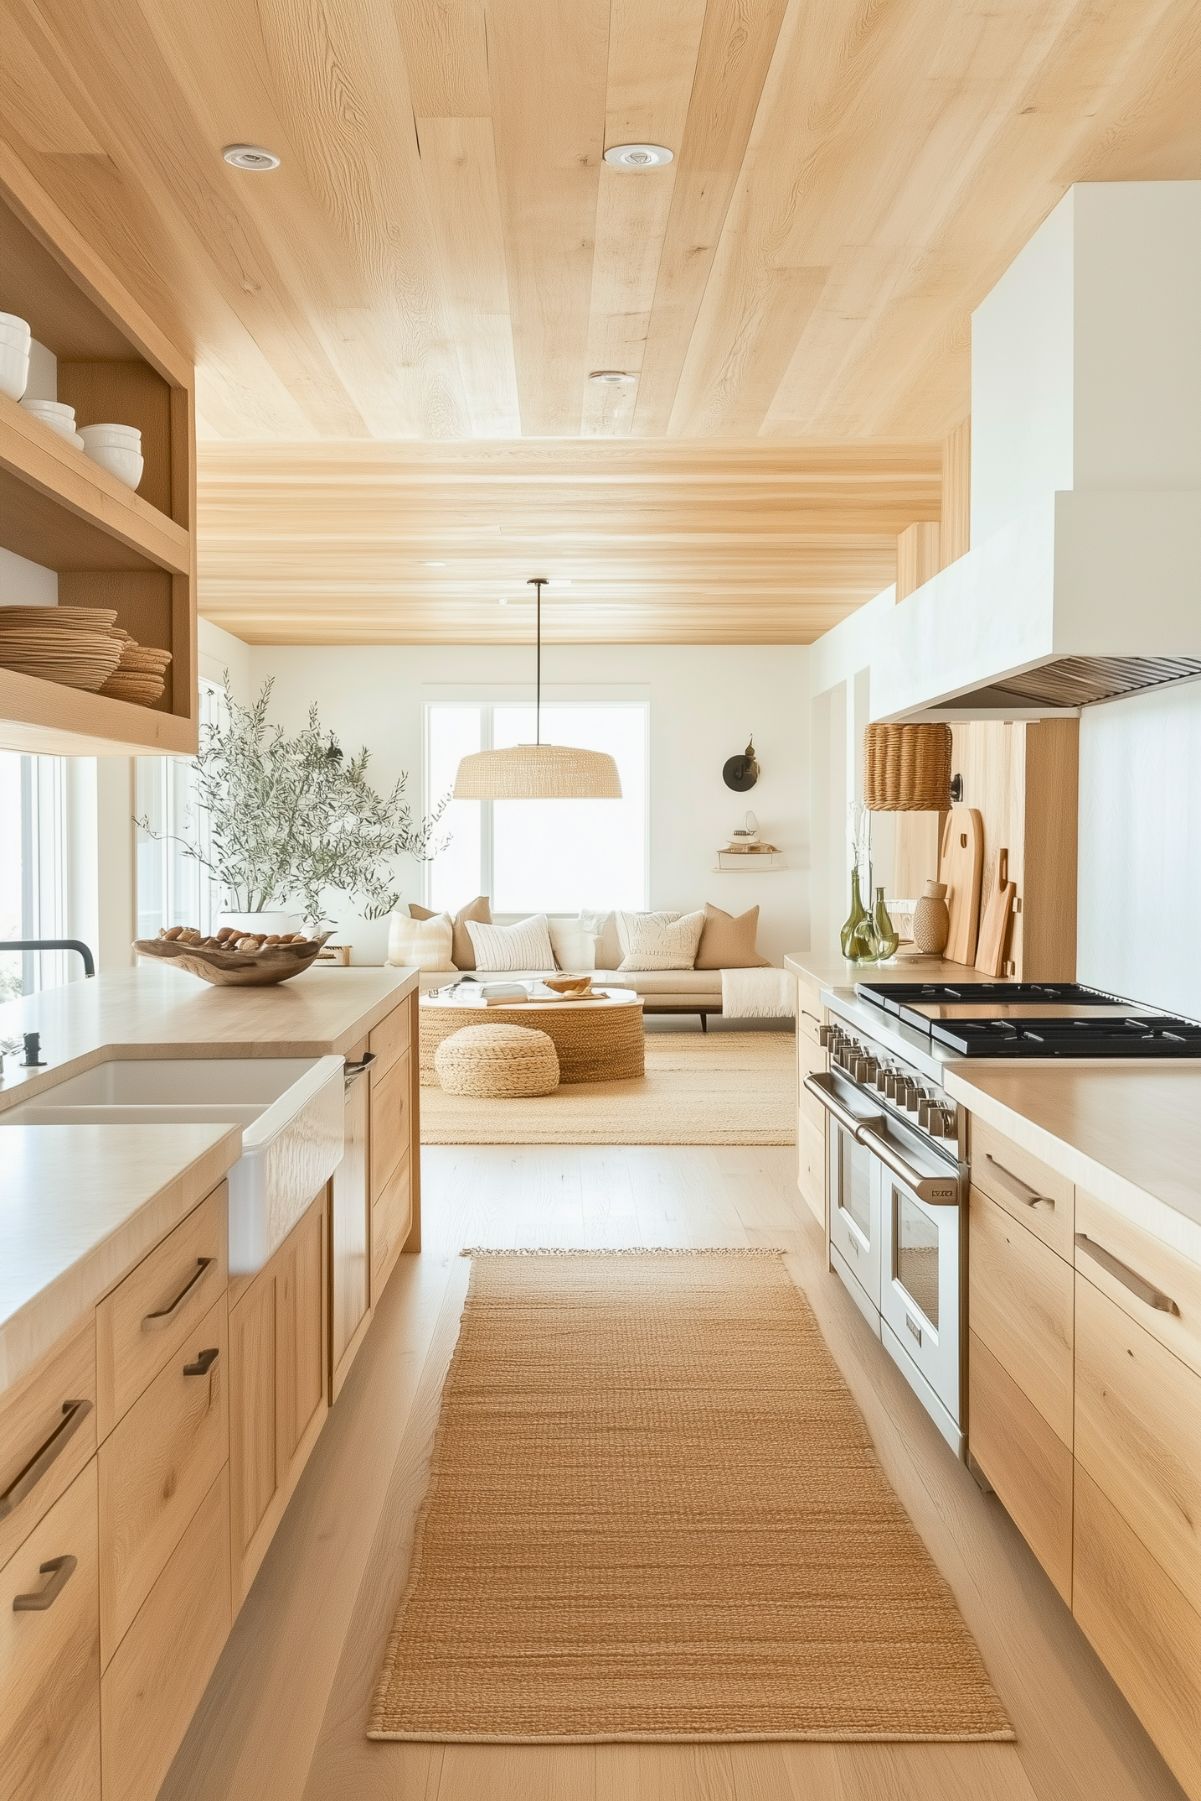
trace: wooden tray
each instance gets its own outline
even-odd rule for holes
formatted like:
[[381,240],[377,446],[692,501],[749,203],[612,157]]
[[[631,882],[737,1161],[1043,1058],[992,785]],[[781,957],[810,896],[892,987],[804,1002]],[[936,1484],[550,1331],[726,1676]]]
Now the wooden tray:
[[164,939],[134,941],[133,949],[137,955],[170,962],[205,981],[217,986],[263,986],[282,982],[309,968],[332,933],[326,933],[301,945],[282,945],[255,952],[221,951]]

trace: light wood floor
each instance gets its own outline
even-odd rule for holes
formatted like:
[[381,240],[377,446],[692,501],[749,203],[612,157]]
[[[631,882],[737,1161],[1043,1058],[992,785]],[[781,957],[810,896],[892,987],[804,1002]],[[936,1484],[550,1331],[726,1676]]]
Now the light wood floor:
[[[793,1153],[785,1149],[501,1148],[425,1150],[425,1252],[401,1262],[162,1792],[162,1801],[1181,1801],[1179,1791],[996,1502],[982,1494],[944,1445],[824,1264],[821,1241],[793,1187]],[[412,1526],[467,1276],[459,1248],[476,1243],[507,1246],[783,1244],[861,1405],[893,1483],[950,1582],[1014,1722],[1018,1742],[1004,1745],[783,1745],[516,1747],[373,1744],[363,1736],[366,1707],[407,1565]]]

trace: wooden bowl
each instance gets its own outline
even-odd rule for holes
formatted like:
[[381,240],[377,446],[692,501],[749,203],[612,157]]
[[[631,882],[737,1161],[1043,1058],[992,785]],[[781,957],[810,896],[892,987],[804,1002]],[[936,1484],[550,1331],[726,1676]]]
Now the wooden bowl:
[[200,947],[175,940],[159,939],[134,941],[135,954],[156,960],[167,961],[215,986],[265,986],[285,981],[309,968],[332,933],[326,933],[303,944],[267,947],[257,952],[227,951]]
[[593,980],[592,975],[572,976],[563,975],[545,979],[544,985],[556,993],[569,996],[582,996],[591,992]]

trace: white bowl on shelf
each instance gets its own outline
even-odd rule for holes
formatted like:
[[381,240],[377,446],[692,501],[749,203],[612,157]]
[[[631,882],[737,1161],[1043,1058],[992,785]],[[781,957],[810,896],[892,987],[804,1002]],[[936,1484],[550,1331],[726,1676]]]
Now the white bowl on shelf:
[[64,403],[25,398],[20,403],[25,410],[46,424],[61,436],[76,444],[76,448],[83,448],[83,443],[76,433],[74,409]]
[[98,422],[80,427],[96,442],[107,441],[126,443],[140,449],[142,435],[140,429],[129,425],[110,422]]
[[80,434],[85,452],[94,461],[130,488],[136,490],[142,478],[145,463],[140,449],[141,433],[134,428],[104,424],[82,426]]
[[0,312],[0,341],[11,341],[23,343],[27,346],[30,344],[32,335],[29,322],[16,315]]
[[19,402],[25,392],[28,381],[30,362],[30,350],[28,340],[22,345],[14,339],[0,339],[0,393]]

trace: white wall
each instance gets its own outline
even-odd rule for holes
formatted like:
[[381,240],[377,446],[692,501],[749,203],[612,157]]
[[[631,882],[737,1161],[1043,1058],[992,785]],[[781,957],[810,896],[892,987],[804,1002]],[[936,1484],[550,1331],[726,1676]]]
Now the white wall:
[[1081,980],[1192,1018],[1201,1018],[1201,959],[1194,938],[1194,918],[1201,885],[1201,684],[1192,683],[1084,710],[1080,730],[1080,786],[1078,972]]
[[[543,659],[545,698],[645,698],[649,704],[651,741],[650,903],[653,908],[692,908],[709,900],[734,913],[761,904],[760,949],[774,960],[809,943],[809,716],[806,647],[595,647],[551,647]],[[321,647],[251,647],[248,673],[253,688],[268,674],[276,675],[274,715],[290,728],[301,723],[312,700],[348,750],[365,743],[372,750],[377,786],[387,787],[402,770],[409,773],[408,794],[418,811],[423,802],[423,704],[445,697],[532,698],[532,652],[528,649],[383,646]],[[784,851],[789,868],[777,873],[715,875],[716,852],[751,806],[765,834]],[[752,733],[764,774],[745,798],[725,789],[720,770],[727,757],[741,751]],[[338,920],[339,937],[350,938],[357,960],[382,961],[387,923]],[[411,861],[402,872],[405,898],[421,898],[423,870]]]

